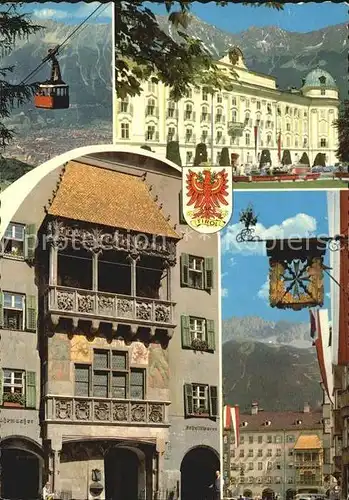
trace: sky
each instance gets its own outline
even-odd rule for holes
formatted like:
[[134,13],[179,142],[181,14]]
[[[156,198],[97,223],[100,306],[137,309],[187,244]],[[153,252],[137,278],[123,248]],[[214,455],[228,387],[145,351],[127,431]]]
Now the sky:
[[[261,243],[237,243],[236,238],[242,227],[239,221],[239,214],[251,203],[258,218],[258,222],[255,233],[264,239],[271,238],[305,237],[324,235],[329,236],[327,213],[327,196],[326,191],[288,191],[284,190],[280,192],[270,191],[259,192],[253,191],[242,191],[234,193],[234,213],[229,225],[222,232],[221,238],[222,250],[221,266],[222,278],[222,315],[224,320],[235,316],[257,316],[270,321],[309,322],[309,313],[307,309],[299,311],[285,310],[270,307],[268,300],[269,286],[268,279],[269,263],[265,253],[265,245]],[[329,293],[330,289],[329,278],[325,278],[325,302],[324,307],[330,307]]]
[[[275,10],[262,7],[245,6],[238,4],[230,4],[224,7],[219,7],[213,1],[205,5],[195,1],[192,6],[192,12],[201,19],[223,30],[233,33],[237,33],[247,29],[252,26],[260,27],[273,25],[289,31],[307,32],[320,29],[324,27],[347,22],[348,18],[348,4],[344,3],[336,4],[330,2],[314,3],[285,4],[284,10],[280,12]],[[82,2],[72,4],[66,3],[45,2],[44,4],[37,3],[31,3],[25,7],[25,11],[32,12],[38,19],[55,19],[62,22],[73,24],[80,22],[99,5],[97,1],[89,4]],[[93,19],[89,22],[110,22],[112,13],[111,5],[109,4],[97,19]],[[157,2],[145,2],[156,14],[166,14],[165,8]]]
[[68,24],[78,24],[91,14],[97,7],[101,6],[99,10],[86,23],[110,23],[112,16],[112,9],[110,3],[101,5],[100,2],[94,2],[88,3],[80,2],[72,4],[65,2],[57,3],[55,2],[35,3],[36,2],[25,5],[22,10],[31,14],[35,18],[41,20],[54,20]]

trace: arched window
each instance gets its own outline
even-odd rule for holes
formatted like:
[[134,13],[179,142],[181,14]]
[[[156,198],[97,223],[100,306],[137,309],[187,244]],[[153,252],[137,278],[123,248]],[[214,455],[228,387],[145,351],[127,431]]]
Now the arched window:
[[193,110],[193,108],[191,104],[189,103],[187,103],[185,109],[185,119],[190,120],[192,116]]
[[125,122],[123,123],[121,123],[121,138],[124,139],[128,139],[130,138],[129,133],[130,130],[129,123]]
[[232,110],[232,121],[233,123],[237,122],[237,112],[236,110]]
[[147,104],[147,115],[150,116],[154,116],[155,114],[155,99],[151,98],[149,98]]

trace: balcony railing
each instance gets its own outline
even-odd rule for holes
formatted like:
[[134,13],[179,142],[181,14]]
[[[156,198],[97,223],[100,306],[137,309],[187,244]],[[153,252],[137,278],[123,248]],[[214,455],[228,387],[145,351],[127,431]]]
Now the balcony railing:
[[47,303],[48,313],[55,314],[59,316],[70,317],[77,316],[82,319],[93,319],[117,321],[126,321],[129,323],[140,323],[146,325],[153,325],[159,327],[174,327],[174,303],[150,298],[140,298],[95,291],[58,286],[50,286],[47,291],[48,297]]
[[49,395],[45,399],[45,422],[49,422],[89,424],[104,424],[109,423],[132,426],[138,425],[161,426],[168,426],[168,409],[170,402],[118,399],[75,397],[68,397]]

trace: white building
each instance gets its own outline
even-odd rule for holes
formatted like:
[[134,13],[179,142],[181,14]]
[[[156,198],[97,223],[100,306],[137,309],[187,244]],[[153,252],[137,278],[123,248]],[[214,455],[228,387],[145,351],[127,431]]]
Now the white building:
[[312,70],[303,81],[299,89],[279,90],[274,77],[250,71],[245,65],[242,52],[236,48],[218,62],[220,66],[228,71],[234,69],[236,76],[236,82],[232,91],[217,92],[213,97],[202,89],[190,89],[186,97],[175,103],[169,99],[170,89],[163,84],[150,81],[144,84],[142,95],[118,101],[114,132],[114,142],[118,144],[140,146],[148,144],[155,153],[166,156],[166,143],[171,140],[179,140],[182,164],[189,165],[193,162],[196,144],[206,142],[208,153],[208,159],[218,162],[222,147],[228,147],[230,155],[234,155],[236,165],[258,164],[262,150],[269,150],[272,163],[275,167],[286,150],[290,151],[291,163],[296,164],[305,152],[312,166],[317,153],[325,154],[326,164],[333,165],[336,161],[337,131],[333,124],[338,116],[339,98],[338,89],[332,76],[327,72],[319,68]]

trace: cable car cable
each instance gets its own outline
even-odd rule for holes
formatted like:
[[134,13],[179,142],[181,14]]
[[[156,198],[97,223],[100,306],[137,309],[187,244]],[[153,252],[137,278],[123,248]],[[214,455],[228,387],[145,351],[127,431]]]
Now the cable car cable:
[[[55,51],[57,53],[67,42],[70,39],[75,35],[76,35],[79,30],[97,11],[103,7],[107,7],[101,3],[95,10],[80,23],[80,25],[75,28],[70,34],[62,43],[58,45]],[[23,80],[22,81],[20,85],[25,85],[29,78],[33,76],[46,64],[47,60],[46,58]]]

